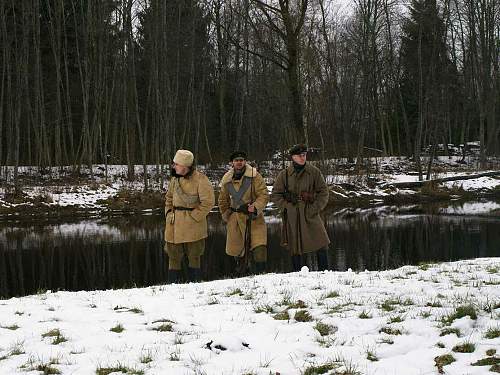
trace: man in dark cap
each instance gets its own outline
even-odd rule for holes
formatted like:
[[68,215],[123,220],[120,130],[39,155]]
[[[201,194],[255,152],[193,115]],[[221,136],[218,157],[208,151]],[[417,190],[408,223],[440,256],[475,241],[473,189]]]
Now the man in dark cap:
[[282,245],[288,249],[292,257],[293,270],[298,271],[306,264],[305,256],[309,254],[315,255],[319,271],[328,269],[328,246],[330,241],[322,219],[320,213],[326,206],[328,202],[328,189],[324,178],[319,169],[307,162],[307,145],[299,144],[292,147],[289,152],[293,164],[280,172],[274,184],[271,196],[271,200],[276,204],[283,214]]
[[235,257],[240,266],[238,272],[247,273],[251,254],[253,257],[255,273],[264,273],[267,259],[267,230],[263,215],[263,211],[268,202],[269,197],[264,179],[256,169],[246,164],[247,154],[242,151],[235,151],[230,156],[232,167],[223,177],[221,181],[218,202],[220,211],[227,227],[226,254]]

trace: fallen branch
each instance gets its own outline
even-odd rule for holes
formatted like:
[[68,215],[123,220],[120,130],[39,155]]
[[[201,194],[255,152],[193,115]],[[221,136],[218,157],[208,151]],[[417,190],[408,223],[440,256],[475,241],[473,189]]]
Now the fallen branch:
[[416,188],[421,187],[425,184],[432,183],[439,183],[453,181],[457,181],[474,179],[482,177],[489,177],[500,176],[500,171],[493,171],[491,172],[487,172],[471,175],[465,175],[433,179],[429,180],[419,181],[394,182],[381,184],[382,189],[383,188],[391,186],[399,188]]

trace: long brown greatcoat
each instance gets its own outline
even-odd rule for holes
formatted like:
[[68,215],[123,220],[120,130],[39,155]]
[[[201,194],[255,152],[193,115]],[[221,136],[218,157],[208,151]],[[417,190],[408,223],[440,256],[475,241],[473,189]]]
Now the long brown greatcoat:
[[[165,242],[177,244],[197,241],[208,236],[206,216],[214,206],[215,201],[214,194],[214,190],[208,178],[201,172],[195,170],[186,177],[175,177],[171,178],[166,196],[165,203],[166,222],[165,231]],[[176,210],[175,207],[186,207],[195,208],[192,211]]]
[[[271,199],[278,207],[283,212],[286,208],[287,214],[287,226],[286,226],[288,242],[286,246],[292,255],[296,255],[316,251],[328,245],[330,241],[322,219],[319,214],[326,206],[328,202],[328,189],[324,178],[318,168],[306,163],[304,169],[297,174],[292,165],[280,172],[274,184]],[[288,174],[288,191],[300,195],[301,192],[309,192],[314,194],[314,203],[307,203],[300,201],[295,205],[285,200],[282,194],[285,192],[286,174]]]
[[[222,178],[220,186],[220,192],[218,200],[219,208],[223,219],[227,224],[226,254],[233,256],[244,256],[244,238],[246,227],[247,214],[236,212],[231,212],[231,197],[228,190],[228,184],[232,184],[238,192],[244,178],[237,180],[233,180],[234,171],[232,167]],[[267,244],[267,230],[263,214],[263,210],[266,206],[269,200],[269,196],[265,182],[262,176],[258,173],[256,169],[247,164],[244,176],[252,179],[252,184],[243,195],[242,200],[245,203],[253,202],[258,214],[251,224],[251,249]]]

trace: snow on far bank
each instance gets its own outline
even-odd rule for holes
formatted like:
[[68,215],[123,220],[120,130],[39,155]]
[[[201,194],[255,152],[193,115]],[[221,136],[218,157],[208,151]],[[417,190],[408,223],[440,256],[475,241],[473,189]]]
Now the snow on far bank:
[[[85,187],[76,187],[69,191],[54,191],[49,193],[52,201],[53,205],[65,206],[76,205],[82,207],[100,207],[97,202],[100,200],[106,199],[116,194],[119,190],[119,184],[114,184],[110,186],[102,185],[93,189],[89,189]],[[43,193],[43,189],[33,189],[29,195],[35,196]]]
[[500,178],[486,177],[481,177],[469,180],[445,182],[444,185],[449,188],[458,187],[463,189],[466,191],[479,191],[490,190],[495,189],[500,187]]
[[[117,194],[120,190],[120,184],[113,184],[109,186],[105,185],[86,185],[70,186],[62,188],[59,186],[38,186],[24,187],[23,191],[29,199],[42,198],[47,206],[60,206],[62,207],[73,206],[92,209],[99,209],[103,206],[97,202],[104,200]],[[10,202],[2,198],[2,194],[0,194],[0,205],[8,207],[14,207],[26,204],[25,202],[15,203]]]
[[[466,191],[472,192],[485,191],[496,189],[500,187],[500,178],[490,177],[479,177],[474,179],[442,182],[442,185],[450,189],[455,188],[461,188]],[[414,182],[418,181],[418,176],[413,174],[392,174],[390,175],[384,175],[384,179],[389,183],[394,182]],[[472,175],[473,173],[469,172],[444,172],[446,173],[441,173],[436,177],[431,178],[440,178]],[[494,172],[492,171],[483,171],[486,172]]]
[[[21,167],[19,173],[24,179],[21,188],[26,197],[25,201],[6,196],[13,191],[11,181],[7,178],[6,182],[11,183],[0,187],[0,207],[15,210],[17,206],[33,205],[32,201],[50,206],[66,207],[72,206],[98,212],[106,206],[99,202],[115,196],[122,190],[141,192],[144,187],[142,166],[135,166],[136,177],[134,181],[127,181],[127,165],[108,165],[108,178],[105,180],[104,165],[94,165],[91,179],[88,168],[82,168],[82,175],[78,179],[70,177],[70,167],[65,167],[62,172],[57,168],[53,168],[50,174],[40,174],[37,168],[29,167]],[[330,187],[332,199],[338,199],[375,197],[381,199],[391,196],[414,195],[418,190],[400,189],[387,185],[393,182],[408,182],[417,181],[418,177],[412,171],[411,164],[407,159],[392,157],[378,158],[379,172],[365,175],[353,174],[342,168],[342,160],[328,160],[324,163],[326,180]],[[469,180],[446,182],[442,186],[449,188],[461,188],[468,192],[487,193],[495,189],[500,189],[500,179],[492,177],[480,177]],[[439,159],[436,164],[441,163],[439,168],[448,168],[452,171],[435,174],[431,177],[447,177],[472,174],[472,169],[457,171],[453,165],[443,163],[458,163],[457,157]],[[167,174],[164,170],[164,180],[157,179],[157,167],[150,164],[147,168],[149,179],[149,188],[156,192],[163,191],[168,187]],[[228,167],[220,165],[213,168],[199,166],[209,177],[214,187],[218,186],[221,177]],[[260,170],[266,180],[270,193],[276,174],[282,166],[269,162],[269,166],[263,166]],[[11,167],[4,167],[4,171],[0,178],[6,179],[5,170],[9,171],[6,176],[12,175]]]
[[[414,182],[418,181],[418,175],[413,173],[412,174],[397,173],[391,174],[384,175],[384,178],[390,182]],[[479,172],[449,171],[447,172],[440,172],[442,173],[432,175],[430,179],[451,177],[460,176],[466,176],[478,173]],[[445,184],[449,184],[452,185],[458,183],[464,183],[468,181],[479,181],[480,183],[487,182],[491,180],[496,181],[496,185],[500,183],[500,181],[492,177],[480,177],[472,180],[456,181],[445,182]],[[481,171],[481,173],[494,172],[493,170],[484,170],[486,171]]]
[[485,258],[435,265],[407,266],[391,271],[340,272],[275,274],[194,284],[164,285],[138,289],[47,293],[0,301],[0,373],[22,374],[42,368],[54,368],[65,374],[93,374],[97,369],[132,374],[294,374],[312,373],[321,367],[347,374],[436,374],[436,357],[450,354],[453,362],[442,367],[447,374],[488,374],[489,366],[471,365],[485,358],[496,358],[491,350],[500,350],[500,258]]

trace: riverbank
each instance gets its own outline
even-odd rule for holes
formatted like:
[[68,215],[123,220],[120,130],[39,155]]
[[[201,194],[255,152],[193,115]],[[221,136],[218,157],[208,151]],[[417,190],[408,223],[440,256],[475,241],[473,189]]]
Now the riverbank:
[[[136,167],[133,180],[128,179],[127,166],[109,166],[107,173],[103,166],[95,165],[92,171],[82,169],[76,177],[69,168],[59,169],[43,174],[30,167],[21,168],[19,178],[20,184],[16,187],[6,182],[0,185],[0,220],[39,218],[81,218],[116,215],[161,213],[164,205],[164,196],[168,183],[165,179],[158,178],[156,166],[148,166],[147,190],[144,189],[145,181],[143,167]],[[330,191],[329,209],[354,208],[368,208],[383,205],[404,205],[433,202],[472,201],[484,198],[495,199],[500,197],[500,171],[492,170],[476,170],[474,161],[466,164],[457,158],[442,158],[436,161],[430,181],[418,186],[418,177],[411,162],[407,160],[396,158],[384,158],[376,161],[376,168],[367,168],[362,172],[354,172],[353,166],[345,160],[332,160],[317,164],[324,172]],[[279,162],[264,162],[258,168],[265,177],[270,191],[275,177],[280,169]],[[227,166],[208,167],[201,166],[216,188]],[[7,181],[9,173],[4,171]],[[448,179],[458,179],[454,181],[445,181]],[[271,203],[268,208],[273,208]]]
[[308,272],[273,274],[195,284],[161,285],[146,288],[83,292],[46,293],[0,301],[0,368],[2,373],[21,374],[31,371],[41,371],[46,373],[107,374],[113,372],[131,374],[309,374],[395,374],[418,375],[426,373],[469,374],[488,374],[499,370],[500,358],[497,352],[500,346],[500,262],[498,258],[483,258],[449,263],[408,266],[389,271],[339,272]]

